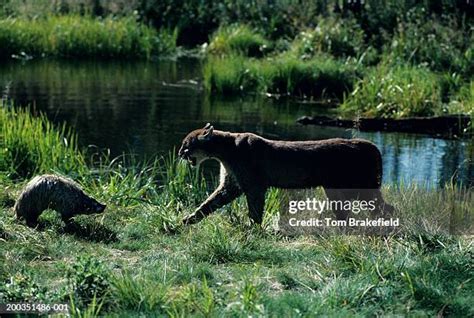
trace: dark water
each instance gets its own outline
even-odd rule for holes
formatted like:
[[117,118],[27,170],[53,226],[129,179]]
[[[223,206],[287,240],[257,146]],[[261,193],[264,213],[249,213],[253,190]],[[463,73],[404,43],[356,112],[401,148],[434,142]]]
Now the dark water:
[[469,140],[462,141],[435,139],[417,135],[389,133],[363,133],[347,129],[299,126],[294,122],[299,116],[319,114],[325,110],[313,104],[269,100],[263,97],[227,100],[207,98],[200,85],[201,65],[194,60],[187,60],[156,62],[58,62],[44,61],[13,62],[0,65],[0,84],[2,95],[12,99],[19,105],[32,105],[38,110],[44,111],[55,122],[67,122],[75,127],[83,146],[92,144],[104,148],[110,148],[113,155],[133,151],[145,157],[166,153],[179,146],[181,140],[189,130],[202,127],[207,121],[213,123],[217,130],[250,131],[270,138],[293,139],[315,139],[358,136],[374,141],[379,147],[383,155],[384,167],[384,182],[392,184],[415,183],[425,186],[439,186],[452,179],[469,186],[474,184],[474,142]]

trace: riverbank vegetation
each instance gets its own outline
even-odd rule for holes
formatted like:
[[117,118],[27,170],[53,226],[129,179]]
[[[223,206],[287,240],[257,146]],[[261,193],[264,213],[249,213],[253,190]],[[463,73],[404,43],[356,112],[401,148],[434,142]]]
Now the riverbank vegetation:
[[472,85],[474,70],[474,34],[472,30],[474,11],[472,3],[460,1],[448,1],[436,3],[411,0],[397,1],[271,1],[222,1],[218,3],[210,1],[118,1],[110,2],[86,0],[76,1],[25,1],[9,0],[1,5],[0,16],[0,58],[25,58],[42,56],[65,57],[140,58],[162,57],[177,54],[176,45],[201,51],[205,61],[203,81],[207,91],[215,95],[265,94],[276,97],[289,96],[293,98],[315,100],[329,100],[329,105],[341,105],[342,116],[378,116],[399,118],[410,116],[427,116],[462,113],[473,114],[474,107],[469,89]]
[[146,58],[174,53],[175,49],[176,35],[169,31],[158,31],[137,22],[132,18],[110,18],[99,19],[69,15],[67,16],[50,16],[43,19],[10,18],[0,19],[0,41],[2,48],[0,52],[0,59],[13,57],[24,59],[39,57],[85,58]]
[[[444,190],[427,190],[412,186],[383,189],[388,200],[397,208],[405,230],[400,234],[383,238],[335,234],[292,237],[274,233],[271,224],[278,215],[279,193],[274,189],[267,196],[267,213],[264,229],[249,225],[245,201],[241,198],[196,226],[182,227],[180,219],[192,210],[211,190],[202,175],[171,155],[145,164],[134,161],[133,156],[123,156],[113,160],[106,155],[90,153],[76,145],[76,135],[64,126],[53,127],[45,117],[4,105],[0,110],[0,267],[0,302],[64,302],[70,304],[73,317],[91,317],[108,315],[233,316],[381,315],[388,313],[398,315],[434,315],[473,316],[472,237],[452,234],[459,230],[467,231],[472,223],[472,208],[474,196],[470,190],[447,185]],[[40,217],[40,229],[31,229],[15,219],[12,206],[21,188],[32,175],[47,172],[65,174],[77,180],[89,194],[109,206],[103,215],[75,217],[73,226],[65,226],[55,212],[47,211]]]

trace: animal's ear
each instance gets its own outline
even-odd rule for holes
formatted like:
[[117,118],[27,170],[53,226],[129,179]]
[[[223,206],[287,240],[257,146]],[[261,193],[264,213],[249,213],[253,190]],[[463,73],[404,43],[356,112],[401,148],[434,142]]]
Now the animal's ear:
[[208,123],[203,130],[204,130],[203,134],[198,136],[198,140],[208,140],[212,137],[214,128],[210,123]]

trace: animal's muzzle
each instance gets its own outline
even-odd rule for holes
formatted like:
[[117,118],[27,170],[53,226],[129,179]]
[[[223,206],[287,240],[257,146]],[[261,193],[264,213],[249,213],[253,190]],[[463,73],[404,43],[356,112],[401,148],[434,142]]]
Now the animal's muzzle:
[[194,157],[190,156],[189,149],[180,150],[178,153],[178,156],[184,160],[188,161],[192,166],[195,166],[197,163],[197,159]]
[[187,158],[189,155],[189,149],[180,149],[178,153],[178,156],[183,159],[187,159]]

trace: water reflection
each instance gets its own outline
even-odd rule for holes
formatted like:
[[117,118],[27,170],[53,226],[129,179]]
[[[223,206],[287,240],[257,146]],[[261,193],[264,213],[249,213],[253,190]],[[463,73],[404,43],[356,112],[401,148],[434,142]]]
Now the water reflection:
[[435,185],[443,184],[452,178],[465,184],[474,185],[474,146],[472,141],[445,140],[395,133],[363,133],[351,130],[328,127],[303,127],[294,123],[299,116],[320,114],[327,111],[314,105],[284,101],[273,101],[259,97],[226,100],[206,98],[200,86],[200,63],[194,60],[164,61],[159,63],[137,62],[67,62],[42,60],[29,62],[25,64],[14,62],[0,65],[0,83],[3,94],[15,100],[17,104],[24,105],[30,104],[37,109],[46,112],[53,121],[59,122],[66,121],[75,127],[83,145],[93,144],[102,147],[108,147],[115,156],[124,152],[133,151],[144,156],[151,156],[166,153],[178,145],[187,132],[211,121],[217,129],[254,132],[270,138],[293,139],[316,139],[357,136],[374,141],[383,153],[384,167],[384,182],[394,184],[415,182],[424,185]]

